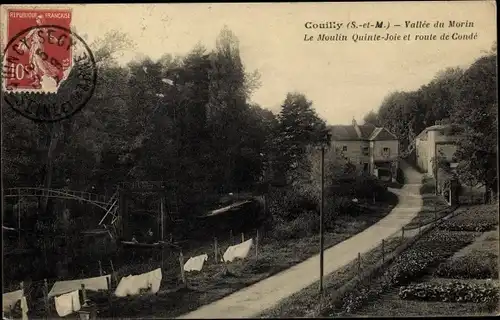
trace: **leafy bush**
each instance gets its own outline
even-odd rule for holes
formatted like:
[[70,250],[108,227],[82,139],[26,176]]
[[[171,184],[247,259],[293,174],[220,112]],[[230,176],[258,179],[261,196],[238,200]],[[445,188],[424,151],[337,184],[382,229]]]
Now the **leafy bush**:
[[453,231],[472,231],[483,232],[493,230],[496,225],[498,225],[498,218],[497,207],[495,206],[483,205],[485,206],[480,206],[469,208],[464,212],[444,222],[438,226],[439,229]]
[[429,234],[419,241],[411,248],[395,259],[394,264],[386,270],[386,275],[390,277],[393,284],[404,284],[411,280],[424,274],[427,268],[448,257],[458,250],[473,242],[475,235],[464,233],[454,233],[443,231],[437,231]]
[[274,220],[273,227],[273,231],[271,235],[274,239],[279,240],[298,239],[304,237],[310,236],[319,232],[319,218],[316,212],[312,211],[306,211],[300,216],[291,221],[287,221],[279,218]]
[[394,259],[387,269],[383,270],[377,270],[374,275],[378,278],[375,283],[367,284],[361,284],[353,290],[345,293],[337,305],[341,313],[350,313],[358,309],[367,301],[373,300],[393,287],[406,284],[414,279],[424,275],[428,268],[447,258],[455,252],[471,243],[475,239],[475,234],[465,233],[454,233],[441,230],[435,230],[418,241],[411,247]]
[[327,227],[331,227],[334,225],[336,217],[344,215],[355,216],[362,212],[358,205],[353,202],[351,198],[347,197],[339,196],[329,196],[331,197],[326,197],[325,202],[325,224]]
[[309,193],[305,192],[301,192],[295,188],[289,187],[284,188],[277,188],[272,190],[269,194],[268,200],[269,212],[271,216],[279,218],[288,221],[294,220],[303,214],[304,211],[308,211],[317,210],[317,203],[315,198]]
[[470,231],[483,232],[490,231],[494,229],[496,224],[492,223],[479,223],[481,222],[476,223],[468,222],[470,223],[454,222],[446,222],[439,226],[439,230],[440,229],[451,231]]
[[396,181],[401,184],[404,184],[405,182],[405,178],[404,173],[401,168],[398,168],[397,171],[396,177]]
[[446,283],[422,283],[405,286],[400,288],[399,295],[400,299],[440,302],[466,302],[481,303],[498,301],[499,289],[490,283],[483,284],[467,283],[456,281]]
[[477,279],[498,278],[498,256],[489,252],[478,252],[472,255],[468,255],[459,257],[441,264],[435,272],[434,274],[439,277],[459,279]]
[[360,175],[353,177],[349,177],[338,179],[329,192],[337,196],[342,196],[346,197],[357,198],[372,199],[374,193],[378,198],[384,194],[387,190],[387,186],[376,178],[372,176],[366,175]]
[[440,257],[436,252],[431,251],[427,252],[424,250],[409,250],[409,251],[396,258],[394,265],[385,272],[385,276],[389,278],[391,283],[394,284],[406,283],[419,276],[423,275],[427,267],[434,264]]

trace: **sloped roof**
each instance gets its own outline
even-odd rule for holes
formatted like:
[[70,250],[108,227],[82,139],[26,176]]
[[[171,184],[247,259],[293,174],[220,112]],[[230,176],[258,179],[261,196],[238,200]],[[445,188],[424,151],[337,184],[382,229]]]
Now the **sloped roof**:
[[393,134],[386,129],[382,127],[379,127],[375,129],[369,138],[369,140],[373,141],[392,140],[398,140],[398,138]]
[[437,131],[449,129],[453,128],[457,128],[461,127],[453,124],[441,124],[439,125],[434,125],[426,128],[419,134],[418,134],[416,138],[422,138],[427,135],[428,132],[431,131]]
[[332,140],[343,141],[370,140],[399,140],[394,134],[390,133],[387,129],[380,127],[376,127],[371,124],[365,124],[363,125],[357,125],[361,133],[361,137],[359,137],[354,125],[339,125],[331,126],[330,129],[332,133]]
[[362,137],[369,137],[376,128],[374,125],[368,123],[360,126],[358,125],[359,128],[362,134]]
[[370,124],[364,125],[358,125],[361,133],[361,139],[358,135],[354,126],[352,125],[339,125],[331,126],[330,128],[332,135],[332,140],[345,140],[343,141],[352,140],[367,140],[375,128],[376,127]]

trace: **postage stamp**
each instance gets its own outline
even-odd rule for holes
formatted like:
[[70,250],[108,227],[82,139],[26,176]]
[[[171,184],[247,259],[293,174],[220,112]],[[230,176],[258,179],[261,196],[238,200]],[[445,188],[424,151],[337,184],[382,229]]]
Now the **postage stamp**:
[[94,91],[97,78],[97,71],[95,62],[92,52],[83,39],[71,30],[72,10],[18,9],[12,9],[7,11],[7,36],[8,42],[3,53],[2,84],[3,82],[4,99],[14,110],[35,121],[57,121],[67,118],[79,110],[88,102]]
[[23,91],[56,92],[58,86],[67,76],[71,67],[72,49],[68,39],[63,30],[50,30],[46,28],[38,28],[42,25],[56,25],[70,30],[72,14],[71,10],[24,10],[14,9],[8,11],[7,39],[12,39],[22,32],[24,37],[18,43],[12,44],[7,50],[7,56],[16,57],[15,61],[8,62],[5,66],[8,70],[5,85],[8,90]]

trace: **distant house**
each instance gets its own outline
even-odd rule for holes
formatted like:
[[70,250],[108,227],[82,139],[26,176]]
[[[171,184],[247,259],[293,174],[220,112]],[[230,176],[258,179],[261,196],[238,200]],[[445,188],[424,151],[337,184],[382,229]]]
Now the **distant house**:
[[425,129],[416,137],[415,141],[416,159],[417,165],[422,171],[427,172],[430,176],[434,176],[433,167],[433,160],[436,155],[441,155],[453,168],[456,164],[454,159],[454,155],[457,149],[457,142],[460,137],[459,132],[454,125],[448,124],[436,124]]
[[377,127],[371,124],[358,125],[353,118],[352,125],[337,125],[330,128],[332,135],[332,146],[341,152],[341,154],[359,169],[366,173],[374,175],[380,178],[395,179],[397,173],[399,157],[399,139],[385,128],[381,127]]

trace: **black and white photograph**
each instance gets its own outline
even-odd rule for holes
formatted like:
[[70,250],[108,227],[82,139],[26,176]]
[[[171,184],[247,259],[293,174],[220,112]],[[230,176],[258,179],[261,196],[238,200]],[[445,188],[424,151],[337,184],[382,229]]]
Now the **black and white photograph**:
[[0,6],[1,72],[2,319],[164,319],[500,316],[498,166],[497,4],[493,1],[360,2],[226,3],[6,4]]

